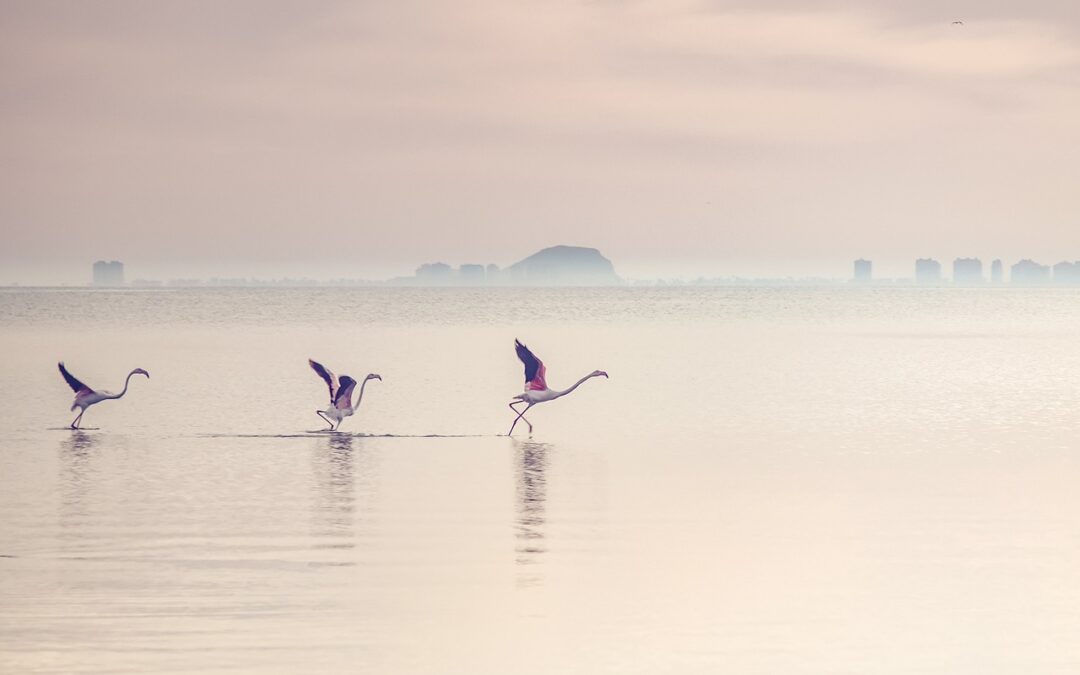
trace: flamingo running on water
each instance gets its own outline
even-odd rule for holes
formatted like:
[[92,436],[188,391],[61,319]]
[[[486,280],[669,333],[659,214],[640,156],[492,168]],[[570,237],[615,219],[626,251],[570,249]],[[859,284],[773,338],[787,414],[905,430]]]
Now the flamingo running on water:
[[122,391],[116,395],[106,391],[95,391],[73,376],[65,367],[64,362],[58,362],[58,369],[67,383],[75,393],[75,398],[70,411],[80,408],[80,412],[70,425],[70,429],[78,429],[80,420],[88,407],[105,400],[118,399],[126,394],[131,377],[136,374],[145,375],[149,380],[149,372],[138,367],[128,374]]
[[[605,371],[596,370],[582,378],[565,390],[553,390],[548,387],[546,381],[546,368],[541,360],[534,355],[524,344],[515,339],[515,349],[518,357],[524,365],[525,377],[525,392],[514,397],[509,406],[517,415],[507,435],[511,435],[516,424],[520,420],[525,421],[531,434],[533,427],[530,422],[523,416],[535,404],[554,400],[570,393],[590,378],[601,376],[608,379],[608,375]],[[525,402],[525,408],[519,411],[515,406]]]
[[330,407],[323,411],[317,409],[316,414],[330,425],[330,430],[336,430],[344,418],[353,415],[360,405],[367,381],[374,379],[382,380],[381,376],[373,373],[367,375],[361,385],[359,394],[355,405],[351,405],[351,396],[357,383],[354,379],[344,374],[339,378],[321,364],[309,358],[309,365],[328,385],[330,396]]

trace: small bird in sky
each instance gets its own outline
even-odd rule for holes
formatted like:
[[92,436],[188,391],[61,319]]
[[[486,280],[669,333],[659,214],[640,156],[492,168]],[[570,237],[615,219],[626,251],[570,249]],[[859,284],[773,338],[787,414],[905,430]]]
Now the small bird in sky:
[[952,22],[952,25],[964,25],[964,22],[961,20],[956,20]]

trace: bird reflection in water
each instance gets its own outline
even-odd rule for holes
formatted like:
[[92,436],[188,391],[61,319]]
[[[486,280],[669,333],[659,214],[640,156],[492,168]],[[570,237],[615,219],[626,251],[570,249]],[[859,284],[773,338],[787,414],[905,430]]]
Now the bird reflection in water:
[[522,587],[539,584],[542,578],[534,566],[541,562],[541,558],[546,551],[544,542],[545,536],[547,485],[545,474],[548,467],[550,445],[528,441],[515,443],[517,488],[516,559],[520,571],[518,582]]
[[[352,537],[354,502],[354,436],[344,434],[335,434],[318,442],[313,453],[313,466],[315,501],[316,535],[332,537]],[[352,542],[339,542],[330,546],[340,548],[353,548]]]
[[75,429],[61,441],[59,451],[59,463],[60,473],[59,480],[60,502],[60,525],[64,528],[77,528],[81,526],[83,517],[87,516],[87,506],[89,487],[94,469],[93,461],[99,436]]

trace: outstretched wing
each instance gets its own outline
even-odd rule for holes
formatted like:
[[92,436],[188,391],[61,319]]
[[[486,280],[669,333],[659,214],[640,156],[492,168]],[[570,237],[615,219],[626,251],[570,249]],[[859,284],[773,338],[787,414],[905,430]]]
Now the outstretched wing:
[[340,385],[336,396],[334,400],[334,406],[339,409],[347,409],[351,407],[351,396],[357,382],[351,377],[343,374],[340,379]]
[[72,375],[65,367],[64,362],[59,362],[58,365],[59,370],[66,382],[77,395],[81,394],[94,393],[93,390]]
[[526,388],[528,390],[543,390],[547,389],[546,380],[546,368],[541,360],[534,355],[526,346],[515,338],[515,349],[518,357],[524,365]]
[[309,358],[309,366],[325,381],[328,386],[331,404],[334,404],[339,388],[339,382],[337,376],[335,375],[321,364]]

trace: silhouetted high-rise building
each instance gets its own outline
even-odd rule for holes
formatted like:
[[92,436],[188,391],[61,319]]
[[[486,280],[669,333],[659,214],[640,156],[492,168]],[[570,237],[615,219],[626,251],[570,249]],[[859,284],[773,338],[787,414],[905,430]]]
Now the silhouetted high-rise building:
[[122,262],[116,261],[107,262],[99,260],[93,264],[93,285],[98,286],[120,286],[124,285],[124,266]]
[[953,280],[954,284],[967,286],[983,284],[982,264],[980,259],[974,258],[956,258],[953,264]]
[[453,269],[445,263],[438,262],[436,263],[430,263],[421,265],[416,271],[415,275],[417,280],[424,284],[437,285],[449,284],[452,280]]
[[917,284],[937,284],[941,282],[942,274],[941,264],[937,261],[932,259],[917,259],[915,265],[915,276]]
[[459,269],[459,283],[466,285],[482,285],[485,281],[485,269],[483,265],[475,264],[462,264]]
[[872,261],[861,259],[859,259],[854,262],[854,282],[859,283],[870,283],[872,280]]
[[1012,284],[1021,285],[1038,285],[1050,283],[1050,267],[1035,262],[1029,259],[1024,259],[1015,264],[1011,268],[1010,280]]
[[996,259],[992,262],[991,269],[991,282],[994,284],[1000,284],[1004,282],[1003,268],[1003,264],[1000,259]]
[[1072,262],[1063,261],[1053,266],[1053,280],[1055,284],[1068,285],[1080,285],[1080,261]]

